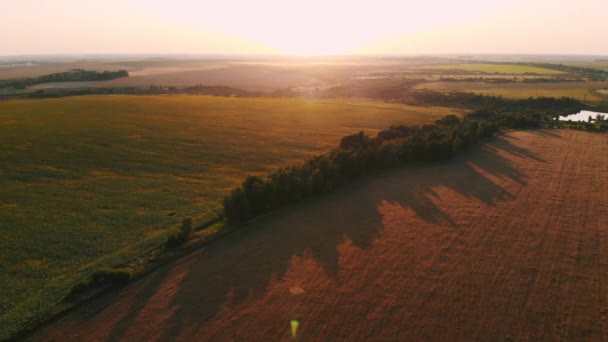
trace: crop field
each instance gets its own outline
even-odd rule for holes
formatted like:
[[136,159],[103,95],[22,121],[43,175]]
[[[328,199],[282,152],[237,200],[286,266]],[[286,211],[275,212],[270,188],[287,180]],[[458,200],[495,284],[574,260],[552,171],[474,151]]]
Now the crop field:
[[566,130],[513,131],[490,140],[451,160],[433,164],[415,164],[308,203],[286,209],[266,217],[173,265],[168,265],[115,295],[106,296],[82,307],[31,337],[35,341],[68,340],[291,340],[290,320],[299,320],[299,340],[390,340],[409,341],[432,340],[608,340],[606,309],[608,305],[608,173],[607,135]]
[[596,102],[604,99],[589,90],[607,87],[608,82],[571,82],[527,83],[515,83],[495,84],[476,82],[433,82],[418,85],[417,89],[425,89],[443,92],[469,92],[487,95],[500,96],[507,98],[521,99],[531,97],[554,97],[558,98],[563,96],[570,97],[583,101]]
[[0,101],[0,232],[0,341],[34,315],[45,311],[64,297],[76,280],[102,266],[113,266],[161,242],[183,218],[192,217],[197,224],[215,215],[226,192],[250,174],[266,174],[278,167],[327,151],[337,146],[341,137],[362,130],[372,134],[393,124],[424,123],[450,113],[463,114],[460,110],[435,107],[415,107],[371,101],[348,100],[327,102],[286,99],[240,98],[193,96],[87,96],[56,99]]
[[448,65],[428,66],[423,68],[439,70],[453,70],[476,71],[488,73],[513,74],[524,74],[528,73],[545,74],[562,74],[562,71],[525,65],[503,64],[485,64],[482,63],[478,64],[458,64]]
[[216,68],[212,67],[187,70],[189,69],[163,71],[159,69],[145,70],[141,72],[134,72],[132,77],[96,83],[98,86],[111,87],[138,86],[162,85],[177,86],[192,86],[200,84],[211,85],[221,85],[253,90],[268,90],[297,85],[313,84],[320,81],[299,68],[282,68],[271,66],[247,65],[234,65]]

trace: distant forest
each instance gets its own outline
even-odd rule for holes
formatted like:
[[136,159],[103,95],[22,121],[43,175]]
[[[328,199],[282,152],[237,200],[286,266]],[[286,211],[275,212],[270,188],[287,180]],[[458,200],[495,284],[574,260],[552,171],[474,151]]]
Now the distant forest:
[[29,86],[37,84],[55,82],[89,81],[103,81],[130,76],[126,70],[110,71],[105,71],[101,72],[97,71],[90,71],[82,69],[73,69],[65,72],[56,73],[35,77],[14,79],[0,80],[0,88],[6,88],[11,87],[17,89],[24,89]]

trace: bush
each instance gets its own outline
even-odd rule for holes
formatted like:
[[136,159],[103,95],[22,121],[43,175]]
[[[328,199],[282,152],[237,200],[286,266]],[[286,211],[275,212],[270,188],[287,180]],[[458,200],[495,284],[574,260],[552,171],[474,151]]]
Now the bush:
[[167,247],[171,248],[175,248],[181,245],[186,242],[189,238],[192,230],[192,220],[189,218],[183,220],[179,231],[169,236],[166,243]]
[[70,292],[69,296],[77,295],[84,292],[85,291],[90,288],[91,288],[91,285],[89,280],[82,280],[80,281],[74,285]]
[[75,284],[71,290],[68,296],[74,296],[82,293],[92,288],[106,286],[114,288],[125,286],[132,279],[132,274],[130,270],[122,268],[110,269],[112,268],[103,268],[90,275],[87,280],[82,280]]

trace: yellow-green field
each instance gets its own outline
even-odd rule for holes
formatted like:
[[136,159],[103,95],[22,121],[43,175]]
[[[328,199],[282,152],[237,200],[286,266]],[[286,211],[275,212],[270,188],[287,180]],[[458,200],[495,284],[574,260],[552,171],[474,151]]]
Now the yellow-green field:
[[423,67],[426,69],[447,70],[456,70],[475,71],[489,73],[521,74],[531,73],[542,74],[559,74],[563,73],[562,71],[524,65],[502,64],[487,64],[480,63],[476,64],[464,64],[444,65]]
[[467,92],[518,99],[533,97],[571,97],[582,101],[595,102],[600,101],[604,98],[589,90],[603,88],[607,86],[608,82],[559,82],[537,83],[507,83],[499,84],[476,82],[433,82],[418,85],[416,89],[425,89],[443,92]]
[[199,223],[215,215],[226,192],[249,174],[264,174],[281,165],[303,160],[311,155],[325,152],[337,145],[342,136],[361,130],[374,133],[393,124],[424,123],[450,113],[461,114],[460,110],[432,107],[414,107],[370,101],[353,100],[318,102],[290,99],[234,98],[197,96],[89,96],[56,99],[0,101],[0,294],[0,341],[20,327],[30,318],[46,311],[66,295],[75,281],[103,265],[114,265],[161,242],[183,218],[192,217]]

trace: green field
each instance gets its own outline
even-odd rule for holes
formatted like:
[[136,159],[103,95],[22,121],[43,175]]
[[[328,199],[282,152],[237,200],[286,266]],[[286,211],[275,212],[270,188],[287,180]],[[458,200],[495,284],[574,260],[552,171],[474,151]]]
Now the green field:
[[112,266],[160,243],[183,218],[192,217],[199,223],[219,212],[221,200],[227,191],[249,174],[265,174],[279,166],[325,152],[337,145],[342,136],[361,130],[374,133],[393,124],[422,123],[450,113],[460,114],[458,110],[433,107],[414,107],[370,101],[351,100],[319,102],[290,99],[237,98],[195,96],[89,96],[56,99],[0,101],[0,252],[0,341],[29,319],[47,310],[63,298],[77,279],[104,265]]
[[562,74],[562,71],[525,65],[503,64],[486,64],[480,63],[478,64],[458,64],[450,65],[428,66],[424,67],[425,69],[446,70],[454,70],[475,71],[489,73],[514,74],[524,74],[528,73],[543,74]]
[[560,82],[538,83],[510,83],[498,84],[478,82],[432,82],[418,85],[416,89],[425,89],[443,92],[470,92],[480,94],[495,96],[501,96],[507,98],[520,99],[532,97],[571,97],[582,101],[593,102],[597,102],[605,99],[601,95],[595,94],[590,90],[606,87],[607,82]]

